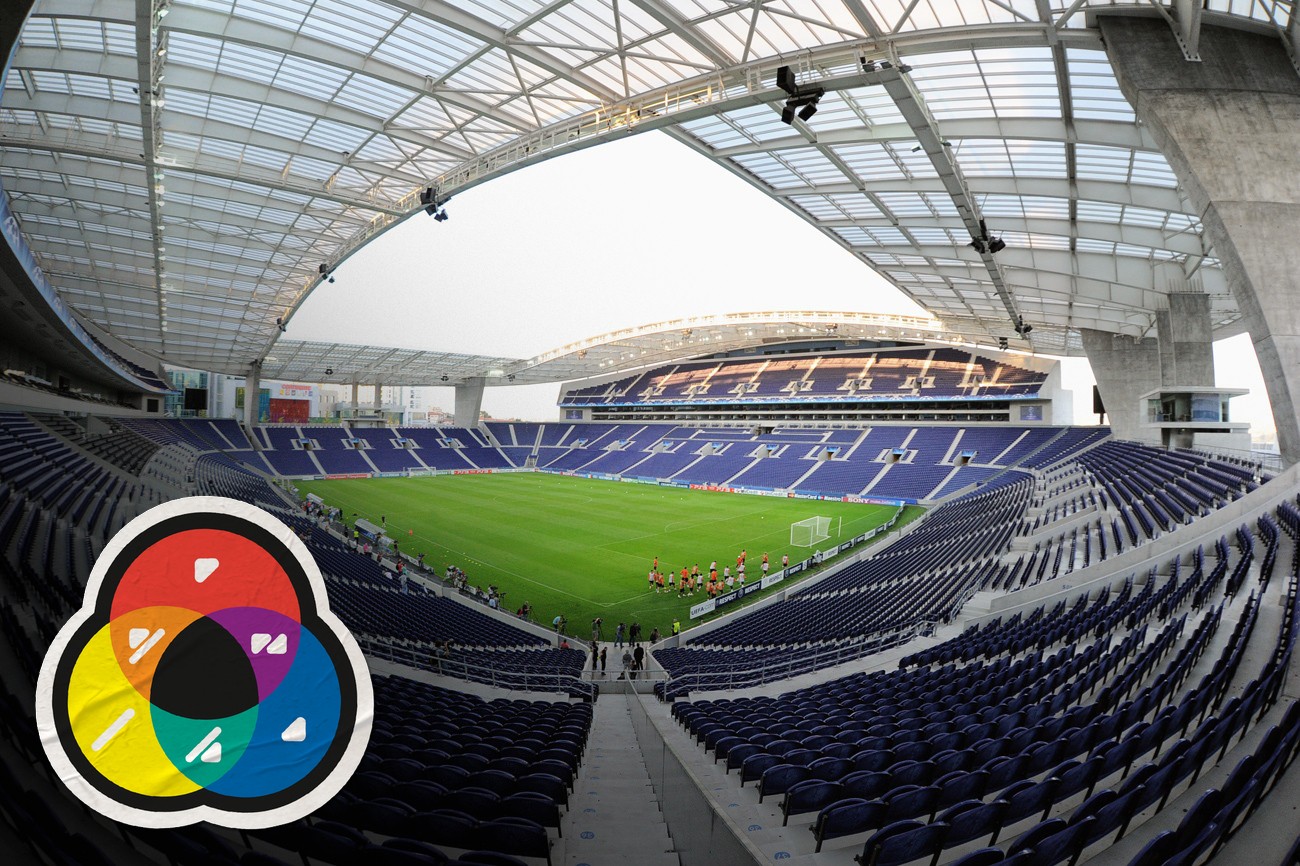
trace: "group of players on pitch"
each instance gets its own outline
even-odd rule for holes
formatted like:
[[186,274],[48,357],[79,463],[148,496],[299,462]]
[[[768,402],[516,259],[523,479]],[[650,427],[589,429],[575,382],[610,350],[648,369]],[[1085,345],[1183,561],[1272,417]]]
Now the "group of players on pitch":
[[[706,593],[710,598],[734,588],[745,587],[747,550],[743,550],[737,555],[734,575],[730,565],[725,565],[720,576],[718,570],[718,561],[712,560],[706,578],[697,562],[690,568],[684,565],[679,573],[672,570],[661,571],[658,555],[654,559],[647,576],[649,588],[658,593],[676,591],[679,597],[691,596],[698,590]],[[768,552],[763,552],[760,565],[761,576],[766,578],[770,565]],[[789,554],[782,556],[781,564],[782,570],[789,566]]]

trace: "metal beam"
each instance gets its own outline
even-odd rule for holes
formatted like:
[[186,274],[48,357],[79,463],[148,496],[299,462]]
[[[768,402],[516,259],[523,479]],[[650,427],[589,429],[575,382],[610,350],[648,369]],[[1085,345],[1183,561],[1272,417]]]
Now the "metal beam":
[[[972,239],[978,239],[985,235],[979,205],[971,194],[950,146],[940,132],[937,122],[929,111],[922,96],[896,64],[883,78],[883,86],[912,130],[938,175],[945,190]],[[985,244],[977,252],[1004,306],[1013,327],[1018,327],[1021,315],[1017,307],[1015,298],[1008,287],[998,259]]]
[[[1093,145],[1159,153],[1159,149],[1147,129],[1134,123],[1092,120],[1070,124],[1057,118],[956,118],[943,121],[944,139],[953,142],[967,140],[1045,141]],[[870,144],[914,142],[917,134],[907,123],[882,123],[872,125],[817,131],[817,142],[831,147]],[[807,141],[801,135],[782,135],[761,142],[713,149],[712,154],[718,158],[728,158],[807,147]]]

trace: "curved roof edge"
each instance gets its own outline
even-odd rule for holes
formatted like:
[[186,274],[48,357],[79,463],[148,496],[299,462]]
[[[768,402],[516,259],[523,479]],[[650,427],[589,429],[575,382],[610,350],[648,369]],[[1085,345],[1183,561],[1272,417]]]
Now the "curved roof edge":
[[[558,383],[584,380],[770,344],[825,340],[903,341],[996,347],[977,322],[954,322],[925,317],[830,311],[760,311],[699,316],[656,322],[615,331],[572,342],[527,359],[317,341],[279,340],[262,364],[261,375],[266,378],[340,384],[376,384],[414,386],[456,385],[479,379],[491,386]],[[1066,348],[1066,332],[1046,331]],[[1016,339],[1015,348],[1026,348],[1028,344]]]

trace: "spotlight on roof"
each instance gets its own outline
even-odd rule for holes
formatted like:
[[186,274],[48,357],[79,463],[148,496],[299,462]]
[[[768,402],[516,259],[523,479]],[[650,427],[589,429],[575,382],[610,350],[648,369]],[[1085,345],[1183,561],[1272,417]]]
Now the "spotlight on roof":
[[419,202],[424,208],[427,215],[435,215],[439,208],[439,202],[437,196],[437,188],[430,186],[420,191],[419,196]]
[[333,375],[334,371],[332,367],[327,367],[325,370],[325,376],[329,376]]
[[444,374],[440,377],[440,381],[441,381],[445,382],[449,380],[449,376],[445,374]]
[[435,221],[442,222],[448,221],[449,217],[445,209],[440,209],[434,216]]
[[282,318],[277,318],[275,323],[281,333],[286,332],[286,327],[284,323]]
[[824,88],[800,86],[796,81],[794,74],[790,66],[782,66],[777,69],[776,83],[779,88],[787,93],[788,97],[782,109],[781,118],[784,123],[792,125],[797,109],[799,119],[806,121],[816,113],[819,100],[824,94]]
[[515,381],[515,377],[516,378],[514,374],[510,374],[507,376],[507,380],[511,382]]
[[983,238],[973,238],[971,242],[968,245],[978,253],[982,255],[987,251],[987,245]]
[[799,89],[793,72],[790,66],[786,65],[778,68],[776,75],[776,85],[781,89],[791,96],[797,95]]
[[1005,242],[1000,238],[992,238],[988,244],[989,253],[997,253],[1004,249],[1006,246]]
[[321,276],[325,276],[329,274],[329,268],[327,264],[323,263],[318,266],[318,271]]
[[998,337],[997,340],[998,344],[998,348],[1002,350],[1007,350],[1009,347],[1009,342],[1008,338],[1004,337]]

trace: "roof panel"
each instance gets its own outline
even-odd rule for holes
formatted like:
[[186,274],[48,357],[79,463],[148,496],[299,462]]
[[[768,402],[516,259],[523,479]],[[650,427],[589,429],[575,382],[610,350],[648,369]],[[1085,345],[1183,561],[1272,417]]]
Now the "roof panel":
[[[0,176],[42,262],[89,311],[86,286],[126,277],[161,301],[163,281],[185,284],[196,316],[205,290],[218,294],[206,343],[197,330],[182,341],[139,324],[138,308],[107,291],[92,313],[103,325],[131,321],[130,339],[178,364],[195,358],[216,369],[236,370],[277,334],[269,307],[299,303],[318,276],[316,264],[337,261],[397,218],[420,209],[413,193],[421,178],[439,178],[446,192],[488,179],[536,158],[676,121],[675,134],[791,206],[921,301],[946,314],[993,317],[980,327],[1006,329],[995,281],[1002,278],[1036,316],[1088,309],[1089,326],[1140,329],[1143,312],[1111,302],[1101,290],[1065,288],[1060,252],[1123,258],[1127,297],[1157,299],[1170,282],[1158,269],[1204,248],[1201,224],[1176,194],[1174,175],[1135,120],[1085,14],[1098,6],[1142,7],[1138,0],[1039,3],[1035,0],[767,0],[758,4],[728,0],[560,0],[173,0],[147,64],[163,77],[161,136],[151,154],[135,108],[141,90],[130,4],[96,3],[75,15],[36,10],[23,27],[18,68],[9,71],[0,103]],[[828,89],[808,122],[784,125],[773,80],[782,61],[792,66],[801,84]],[[1002,277],[965,250],[973,207],[1011,247]],[[1207,9],[1284,28],[1289,6],[1256,0],[1210,0]],[[1214,257],[1204,258],[1195,276],[1216,297],[1215,320],[1230,325],[1239,317]],[[152,273],[150,227],[156,219],[170,232],[165,273]],[[1041,324],[1044,337],[1066,346],[1078,318]],[[889,60],[910,66],[908,74],[865,72],[860,63]],[[133,240],[117,262],[106,237]],[[253,292],[270,290],[277,304],[253,304]],[[1068,152],[1066,108],[1079,126]],[[1063,60],[1068,94],[1058,92],[1057,60]]]

